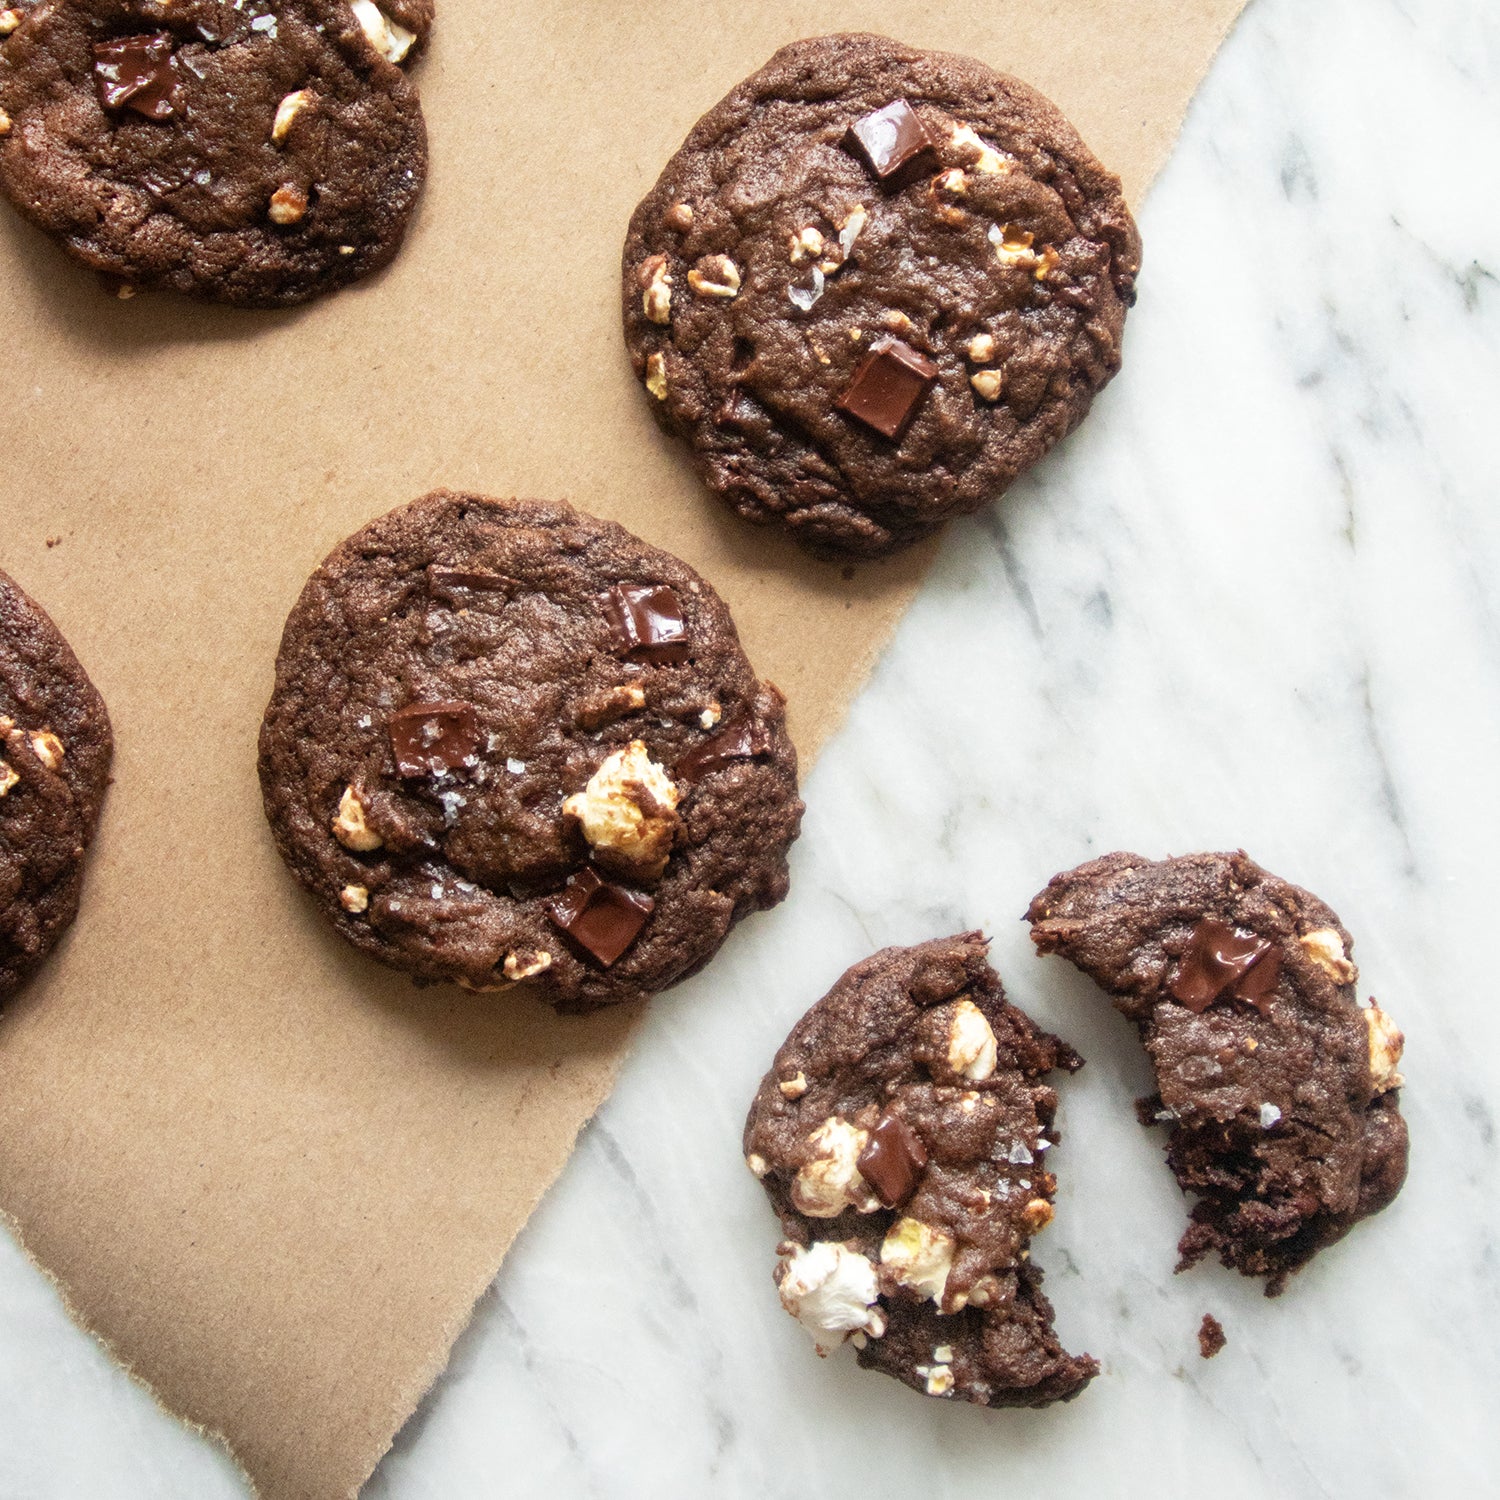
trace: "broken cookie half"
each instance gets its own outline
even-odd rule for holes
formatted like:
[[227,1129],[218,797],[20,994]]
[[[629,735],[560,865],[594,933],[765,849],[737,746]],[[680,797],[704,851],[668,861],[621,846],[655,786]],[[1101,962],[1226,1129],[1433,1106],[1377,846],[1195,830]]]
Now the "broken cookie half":
[[1238,852],[1197,854],[1155,862],[1127,853],[1112,854],[1055,877],[1032,904],[1028,916],[1039,952],[1061,954],[1097,982],[1137,1026],[1154,1067],[1158,1093],[1140,1105],[1143,1121],[1169,1126],[1167,1158],[1180,1184],[1197,1199],[1179,1247],[1182,1270],[1212,1253],[1245,1275],[1267,1277],[1266,1293],[1274,1296],[1315,1253],[1394,1200],[1406,1176],[1408,1141],[1398,1097],[1403,1036],[1376,1003],[1358,1004],[1351,938],[1329,906]]
[[793,1029],[758,1091],[744,1131],[745,1156],[780,1217],[784,1234],[775,1275],[783,1304],[810,1332],[822,1354],[852,1339],[861,1365],[881,1370],[920,1392],[994,1406],[1042,1406],[1075,1396],[1099,1371],[1095,1359],[1065,1353],[1052,1329],[1053,1308],[1041,1291],[1042,1274],[1029,1260],[1029,1240],[1052,1220],[1055,1179],[1044,1167],[1058,1098],[1043,1079],[1056,1068],[1074,1072],[1083,1062],[1064,1042],[1039,1030],[1005,998],[982,936],[973,932],[908,948],[888,948],[850,969]]

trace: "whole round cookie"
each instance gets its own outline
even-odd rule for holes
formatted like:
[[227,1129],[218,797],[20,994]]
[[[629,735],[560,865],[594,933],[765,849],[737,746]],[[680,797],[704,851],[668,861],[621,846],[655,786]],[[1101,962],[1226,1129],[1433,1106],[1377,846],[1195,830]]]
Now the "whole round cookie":
[[0,571],[0,998],[15,992],[47,955],[76,915],[82,883],[84,858],[97,824],[108,782],[113,740],[105,704],[51,619],[7,575]]
[[379,518],[340,545],[312,577],[287,622],[260,740],[260,775],[267,814],[282,856],[348,940],[380,960],[420,978],[502,991],[521,984],[560,1008],[576,1010],[649,997],[705,965],[738,919],[785,897],[788,849],[801,827],[795,759],[778,690],[755,677],[724,602],[690,567],[623,530],[564,505],[438,492]]
[[295,304],[348,284],[387,263],[398,250],[426,174],[426,136],[419,98],[397,63],[420,46],[432,19],[432,0],[276,0],[50,0],[16,12],[20,22],[0,43],[0,189],[17,209],[122,292],[159,288],[251,308]]
[[1077,1395],[1099,1370],[1095,1360],[1063,1351],[1028,1243],[1052,1220],[1056,1180],[1043,1161],[1055,1140],[1056,1092],[1041,1080],[1054,1069],[1077,1070],[1082,1059],[1007,1002],[980,933],[972,932],[907,948],[888,948],[850,969],[794,1027],[758,1090],[743,1134],[747,1164],[765,1188],[785,1232],[775,1275],[783,1305],[812,1335],[821,1354],[852,1338],[860,1361],[926,1394],[993,1406],[1042,1406]]
[[1141,1103],[1141,1119],[1169,1127],[1167,1159],[1182,1188],[1196,1198],[1179,1250],[1181,1270],[1212,1253],[1244,1275],[1267,1277],[1266,1294],[1280,1293],[1291,1273],[1396,1197],[1406,1175],[1409,1138],[1399,1105],[1401,1034],[1378,1004],[1358,1005],[1351,938],[1333,911],[1314,895],[1269,873],[1242,852],[1194,854],[1155,862],[1130,853],[1114,853],[1054,877],[1027,913],[1039,952],[1061,954],[1096,981],[1138,1029],[1156,1072],[1157,1094]]
[[1117,179],[1097,162],[1057,109],[1028,86],[967,57],[910,48],[880,36],[852,34],[816,38],[787,46],[700,121],[633,216],[624,251],[625,341],[661,424],[686,440],[708,486],[746,520],[782,524],[804,547],[821,554],[878,556],[917,541],[952,517],[982,508],[1071,430],[1118,367],[1126,308],[1133,300],[1141,246]]

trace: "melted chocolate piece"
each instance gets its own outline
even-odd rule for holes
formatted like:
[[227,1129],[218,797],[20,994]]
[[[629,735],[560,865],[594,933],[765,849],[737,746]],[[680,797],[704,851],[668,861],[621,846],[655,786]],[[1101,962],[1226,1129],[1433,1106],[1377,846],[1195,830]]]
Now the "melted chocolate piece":
[[461,701],[416,702],[392,713],[388,722],[388,731],[398,770],[402,777],[416,777],[451,770],[474,763],[479,737],[477,713],[472,705]]
[[936,144],[920,119],[904,99],[898,99],[886,107],[861,117],[850,127],[845,141],[861,158],[881,185],[896,183],[911,174],[906,170],[931,165]]
[[678,594],[669,586],[617,585],[603,597],[602,610],[616,639],[618,653],[628,659],[659,664],[681,663],[689,658],[689,646],[685,620]]
[[172,118],[178,107],[179,74],[173,51],[173,37],[163,34],[132,36],[94,45],[94,78],[96,94],[102,107],[114,110],[128,108],[147,119],[160,121]]
[[503,593],[517,587],[515,580],[500,574],[441,566],[434,563],[427,568],[428,587],[433,596],[451,604],[460,605],[465,602],[463,596],[472,593]]
[[1281,954],[1274,944],[1253,935],[1242,935],[1226,924],[1208,917],[1197,925],[1168,989],[1173,997],[1194,1013],[1203,1013],[1214,1001],[1227,994],[1255,1005],[1264,1014],[1269,1012],[1269,997],[1280,975]]
[[771,737],[764,725],[747,714],[742,714],[729,722],[719,733],[684,753],[673,766],[673,780],[691,782],[740,760],[754,759],[770,755],[772,748]]
[[586,866],[568,879],[566,887],[545,904],[547,915],[556,926],[595,957],[605,967],[612,966],[633,943],[654,909],[654,899],[603,880],[593,868]]
[[898,440],[904,433],[920,400],[939,375],[937,366],[900,340],[887,337],[877,342],[856,369],[849,385],[836,402],[836,408],[850,414],[889,439]]
[[857,1160],[857,1169],[887,1208],[897,1208],[906,1203],[915,1193],[928,1159],[927,1151],[921,1140],[901,1116],[885,1113],[870,1133],[868,1144]]

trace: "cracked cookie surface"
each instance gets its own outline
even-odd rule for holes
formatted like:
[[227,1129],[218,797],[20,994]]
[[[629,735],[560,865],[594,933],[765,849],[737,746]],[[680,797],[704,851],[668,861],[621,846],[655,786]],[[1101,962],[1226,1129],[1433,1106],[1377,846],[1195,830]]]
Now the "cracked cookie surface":
[[283,858],[345,937],[367,953],[418,978],[505,991],[519,985],[566,1010],[644,998],[696,972],[742,916],[780,901],[787,891],[787,852],[801,825],[795,759],[779,691],[755,677],[723,600],[685,563],[567,505],[439,492],[381,517],[342,543],[313,575],[287,622],[260,742],[260,775],[267,815]]
[[108,783],[113,741],[105,705],[72,651],[44,611],[0,571],[0,999],[16,991],[47,956],[76,915],[82,885],[84,857],[95,830]]
[[1100,166],[1055,107],[1029,87],[964,56],[915,50],[879,36],[853,34],[817,38],[787,46],[698,123],[632,218],[623,260],[625,339],[659,422],[686,441],[708,487],[745,519],[778,524],[815,553],[875,556],[895,550],[988,503],[1072,429],[1119,365],[1124,321],[1139,264],[1140,241],[1115,177]]
[[1351,938],[1331,909],[1312,894],[1266,872],[1242,852],[1195,854],[1157,862],[1118,852],[1054,877],[1027,915],[1038,951],[1060,954],[1094,979],[1138,1029],[1155,1070],[1158,1093],[1140,1104],[1143,1122],[1168,1125],[1167,1158],[1180,1184],[1196,1200],[1179,1247],[1182,1270],[1212,1253],[1245,1275],[1266,1277],[1269,1296],[1317,1252],[1393,1201],[1407,1173],[1407,1129],[1399,1109],[1401,1034],[1377,1004],[1358,1005]]
[[1098,1371],[1093,1358],[1066,1354],[1052,1330],[1053,1313],[1029,1254],[1029,1241],[1051,1221],[1055,1179],[1043,1163],[1056,1135],[1057,1094],[1043,1079],[1056,1068],[1075,1072],[1082,1059],[1007,1002],[980,933],[969,933],[912,947],[885,949],[854,967],[796,1024],[759,1089],[743,1133],[746,1158],[780,1218],[784,1235],[775,1276],[784,1306],[809,1330],[823,1354],[852,1337],[861,1365],[883,1371],[922,1393],[996,1406],[1041,1406],[1076,1395]]
[[399,247],[426,175],[426,134],[418,94],[394,59],[409,60],[424,40],[432,17],[432,0],[246,0],[58,0],[22,10],[18,27],[0,43],[0,188],[17,209],[123,294],[153,288],[255,308],[295,304],[346,285],[388,263]]

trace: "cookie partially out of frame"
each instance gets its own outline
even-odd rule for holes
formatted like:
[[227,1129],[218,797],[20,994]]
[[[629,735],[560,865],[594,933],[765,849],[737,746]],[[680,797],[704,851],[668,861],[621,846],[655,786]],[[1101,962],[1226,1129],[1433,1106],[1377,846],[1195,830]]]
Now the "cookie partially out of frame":
[[1407,1130],[1399,1108],[1401,1034],[1377,1004],[1358,1005],[1351,938],[1328,905],[1237,852],[1198,854],[1154,862],[1129,853],[1115,853],[1053,878],[1027,914],[1038,951],[1061,954],[1096,981],[1137,1026],[1155,1069],[1158,1092],[1142,1104],[1142,1119],[1168,1125],[1167,1158],[1182,1188],[1196,1198],[1180,1248],[1182,1270],[1211,1253],[1244,1275],[1265,1277],[1268,1296],[1281,1292],[1290,1274],[1395,1198],[1407,1171]]
[[918,1391],[993,1406],[1042,1406],[1075,1396],[1099,1370],[1093,1358],[1064,1353],[1052,1328],[1053,1313],[1028,1252],[1030,1238],[1051,1222],[1055,1179],[1043,1162],[1057,1135],[1052,1123],[1058,1096],[1043,1080],[1053,1069],[1077,1070],[1082,1059],[1006,1001],[980,933],[969,933],[908,948],[888,948],[850,969],[794,1028],[756,1094],[743,1137],[747,1163],[769,1195],[785,1233],[776,1274],[782,1303],[811,1333],[823,1354],[852,1337],[861,1365],[883,1371]]
[[564,505],[439,492],[381,517],[339,545],[311,578],[286,625],[260,741],[260,775],[266,810],[280,853],[343,935],[367,954],[422,979],[506,991],[519,987],[574,1011],[647,997],[701,968],[741,917],[782,900],[787,890],[787,853],[803,813],[781,695],[751,670],[724,602],[689,566],[622,529]]
[[1076,425],[1119,365],[1122,333],[1140,261],[1140,242],[1117,179],[1101,166],[1054,106],[1028,86],[967,57],[912,48],[879,36],[854,34],[806,39],[783,49],[702,119],[632,217],[623,257],[625,341],[659,422],[687,443],[704,481],[729,507],[750,521],[778,524],[815,553],[874,556],[893,551],[990,502]]
[[344,286],[386,264],[398,250],[426,175],[427,147],[420,101],[401,67],[426,40],[433,0],[51,0],[16,9],[17,24],[0,41],[0,189],[18,210],[123,293],[156,288],[248,307],[292,305]]
[[108,783],[113,741],[105,704],[47,613],[0,571],[0,999],[16,991],[48,955],[77,913],[86,852],[95,830]]

